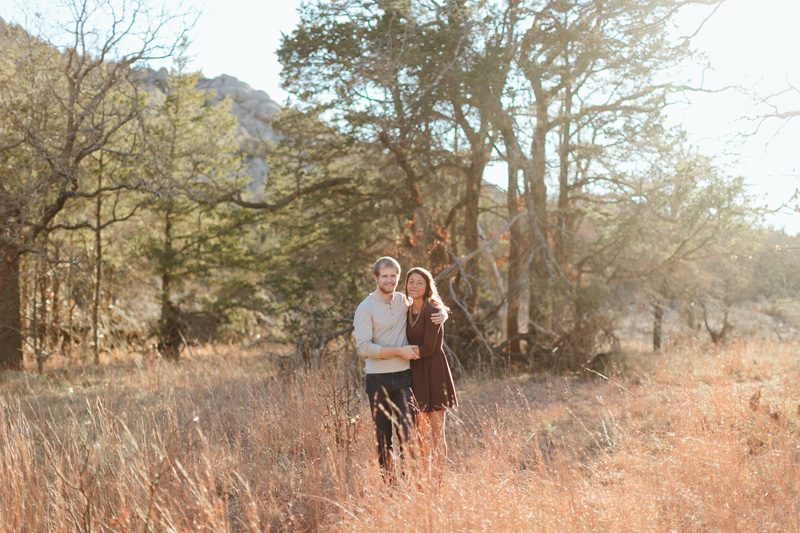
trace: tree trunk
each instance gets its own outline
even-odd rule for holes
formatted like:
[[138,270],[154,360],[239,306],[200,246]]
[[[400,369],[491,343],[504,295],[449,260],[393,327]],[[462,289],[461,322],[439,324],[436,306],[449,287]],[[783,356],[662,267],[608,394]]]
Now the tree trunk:
[[[61,337],[61,297],[60,293],[61,285],[61,281],[58,270],[52,268],[51,297],[51,315],[50,338],[50,346],[55,347],[57,346]],[[54,243],[54,250],[55,264],[58,264],[60,259],[60,244]]]
[[171,301],[171,288],[173,259],[172,238],[172,225],[171,212],[169,208],[165,214],[164,247],[162,260],[161,291],[161,312],[158,350],[168,360],[179,360],[181,340],[180,332],[178,326],[178,311]]
[[[102,235],[101,230],[102,194],[97,195],[95,209],[95,271],[93,291],[92,316],[93,342],[93,354],[95,364],[99,365],[100,361],[99,354],[100,349],[99,346],[100,339],[99,328],[99,313],[101,293],[102,271]],[[99,160],[98,185],[98,189],[102,188],[103,162],[102,154]]]
[[[507,350],[510,355],[518,357],[522,354],[521,342],[519,338],[520,303],[522,283],[522,270],[521,259],[523,255],[522,222],[518,222],[509,229],[508,274],[506,297],[506,321],[504,329],[505,339],[509,341]],[[530,171],[530,162],[523,154],[513,126],[513,121],[508,113],[503,110],[501,101],[496,103],[498,111],[495,116],[503,138],[506,151],[508,178],[506,202],[507,211],[509,220],[518,215],[522,207],[519,200],[519,174],[522,170],[523,176]]]
[[[48,310],[49,292],[49,278],[47,274],[47,261],[42,258],[37,258],[36,261],[37,268],[35,286],[38,287],[38,292],[39,301],[37,306],[34,300],[34,312],[38,312],[38,318],[35,323],[36,324],[34,340],[34,347],[38,350],[47,348],[49,316]],[[43,247],[45,257],[47,252],[47,243],[45,239]]]
[[563,111],[563,123],[561,127],[560,140],[558,151],[559,163],[559,192],[555,217],[553,255],[557,264],[562,267],[566,267],[569,255],[568,246],[570,192],[569,178],[570,132],[570,124],[568,116],[570,109],[570,91],[568,85],[565,92]]
[[[520,258],[521,238],[520,222],[511,226],[509,233],[509,252],[508,279],[506,295],[507,301],[506,328],[506,339],[510,339],[508,350],[510,354],[518,356],[522,352],[519,338],[519,323],[521,280]],[[518,168],[516,163],[509,162],[508,168],[507,208],[509,219],[517,215],[520,208],[517,195],[518,186],[517,181]]]
[[[533,251],[530,263],[531,284],[529,290],[529,322],[540,326],[551,327],[547,321],[549,314],[548,309],[547,287],[549,276],[547,266],[547,215],[546,162],[545,147],[547,128],[547,110],[540,108],[537,115],[537,123],[531,148],[531,169],[526,175],[526,202],[530,215],[530,240]],[[536,327],[529,327],[528,331],[534,336]]]
[[707,310],[705,304],[703,304],[703,317],[704,323],[713,343],[717,345],[725,341],[728,332],[733,326],[728,321],[729,312],[728,305],[729,305],[726,301],[723,318],[723,326],[718,330],[714,330],[709,324]]
[[6,369],[21,370],[23,358],[22,347],[20,303],[19,256],[15,251],[6,248],[2,253],[2,259],[0,263],[0,369]]
[[653,304],[654,310],[653,344],[653,351],[656,352],[660,351],[662,343],[662,331],[664,307],[662,301],[657,301]]
[[[67,314],[67,343],[66,348],[62,343],[62,352],[66,357],[71,358],[73,354],[73,336],[74,310],[75,306],[73,302],[73,262],[71,258],[67,267],[67,303],[68,307]],[[73,235],[70,233],[70,250],[74,249],[73,244]]]
[[[480,241],[478,224],[479,204],[485,161],[483,155],[473,152],[473,162],[467,172],[465,217],[464,222],[464,245],[466,250],[476,250],[480,245]],[[476,310],[478,298],[478,285],[474,282],[478,278],[479,264],[476,260],[465,265],[465,273],[469,279],[464,279],[465,301],[469,313],[473,314]],[[473,150],[480,150],[476,146]]]

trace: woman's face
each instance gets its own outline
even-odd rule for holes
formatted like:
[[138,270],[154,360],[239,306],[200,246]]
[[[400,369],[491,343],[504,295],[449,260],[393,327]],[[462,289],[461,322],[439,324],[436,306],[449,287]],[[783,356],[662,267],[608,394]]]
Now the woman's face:
[[427,288],[427,284],[425,278],[421,275],[417,273],[412,273],[408,278],[406,286],[406,295],[414,299],[420,299],[424,298]]

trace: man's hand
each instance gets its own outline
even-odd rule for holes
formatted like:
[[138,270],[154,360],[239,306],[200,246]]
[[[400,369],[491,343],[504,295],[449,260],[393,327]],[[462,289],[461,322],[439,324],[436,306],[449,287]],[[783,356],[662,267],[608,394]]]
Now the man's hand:
[[431,314],[431,318],[432,322],[436,325],[440,325],[444,323],[449,317],[448,311],[444,309],[440,309],[435,313]]
[[390,359],[394,357],[400,357],[407,360],[419,359],[419,350],[417,346],[413,345],[406,345],[408,346],[394,347],[385,346],[381,347],[380,359]]
[[417,346],[413,345],[410,345],[399,348],[400,352],[400,357],[407,360],[414,360],[419,359],[419,350]]

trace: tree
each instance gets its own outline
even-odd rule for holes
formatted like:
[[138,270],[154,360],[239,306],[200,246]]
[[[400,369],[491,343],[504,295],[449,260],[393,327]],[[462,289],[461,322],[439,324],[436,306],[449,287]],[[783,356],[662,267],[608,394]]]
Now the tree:
[[[66,6],[71,19],[62,19],[68,29],[57,36],[66,42],[61,47],[40,37],[33,37],[19,27],[6,27],[3,37],[4,51],[0,67],[0,214],[0,368],[20,368],[22,363],[22,343],[20,314],[19,261],[23,254],[37,251],[37,238],[49,230],[56,218],[68,205],[96,197],[103,192],[136,187],[128,182],[108,183],[99,188],[86,180],[84,168],[88,157],[103,150],[139,112],[139,99],[132,77],[132,67],[149,59],[169,55],[177,41],[161,39],[167,26],[177,19],[163,14],[154,17],[144,4],[136,2],[111,3],[92,0],[74,0]],[[186,27],[178,25],[179,35]]]
[[[614,174],[637,159],[646,159],[648,151],[638,140],[658,123],[670,86],[658,77],[660,72],[687,56],[685,46],[664,39],[668,22],[679,4],[665,1],[641,2],[576,1],[544,3],[533,8],[519,8],[515,44],[518,49],[520,86],[497,106],[497,114],[503,133],[510,168],[522,170],[529,226],[530,283],[528,337],[533,349],[547,359],[555,352],[569,367],[583,360],[595,341],[593,298],[585,299],[593,283],[600,281],[585,270],[591,243],[587,241],[586,212],[615,192]],[[524,128],[514,127],[513,110],[528,107],[533,123],[530,135]]]
[[[463,247],[465,253],[479,248],[483,174],[496,138],[486,104],[493,91],[500,91],[512,57],[497,56],[496,34],[488,29],[492,24],[488,9],[474,9],[465,2],[450,2],[439,10],[417,2],[333,2],[306,7],[297,30],[285,39],[280,53],[287,88],[299,96],[302,107],[325,109],[320,118],[361,144],[372,147],[375,161],[380,161],[384,193],[393,205],[384,218],[396,221],[399,246],[391,251],[404,263],[424,264],[436,273],[452,261],[451,256]],[[452,295],[463,302],[464,312],[474,313],[480,292],[477,260],[466,264],[458,277]],[[469,326],[461,332],[469,340],[474,331]]]
[[636,291],[653,307],[653,348],[657,351],[661,345],[662,321],[665,308],[672,301],[681,305],[693,302],[702,303],[704,294],[711,294],[711,288],[727,281],[711,281],[705,273],[714,262],[720,267],[718,274],[723,277],[721,267],[736,250],[742,237],[755,220],[758,212],[751,207],[742,178],[729,178],[714,167],[710,159],[683,147],[679,137],[672,146],[668,135],[662,131],[649,145],[659,147],[645,172],[641,169],[630,175],[619,173],[613,177],[619,191],[586,213],[599,237],[587,251],[583,260],[588,272],[601,273],[604,284],[636,285]]
[[[259,287],[268,296],[265,308],[274,316],[284,317],[281,326],[271,333],[277,338],[295,345],[295,363],[311,363],[323,353],[328,342],[342,335],[352,323],[352,311],[369,288],[365,285],[369,267],[375,259],[397,244],[392,222],[385,213],[391,209],[392,201],[381,188],[385,183],[380,177],[384,162],[375,158],[369,146],[358,143],[320,121],[317,114],[289,108],[282,111],[271,124],[280,141],[269,148],[268,158],[270,177],[265,190],[269,197],[289,198],[297,190],[306,191],[280,209],[257,212],[261,223],[258,243],[254,244],[254,252],[262,259],[257,269],[264,274]],[[307,184],[315,184],[337,184],[311,191]]]
[[213,104],[207,102],[211,96],[196,88],[200,73],[186,73],[182,54],[178,59],[177,67],[164,84],[163,91],[152,95],[158,102],[143,116],[141,137],[145,148],[141,154],[143,168],[152,191],[146,206],[151,227],[158,228],[158,232],[145,233],[142,245],[145,255],[155,262],[155,271],[160,280],[159,348],[166,358],[177,359],[182,341],[181,308],[173,297],[187,279],[200,276],[234,256],[239,236],[247,227],[248,215],[241,210],[218,204],[217,199],[242,189],[245,183],[244,167],[237,136],[237,121],[230,111],[230,101],[226,100]]
[[[445,235],[433,229],[447,227],[453,222],[455,209],[464,212],[466,239],[477,242],[477,215],[483,169],[488,161],[488,120],[476,128],[471,119],[478,114],[474,104],[465,96],[464,79],[476,77],[474,72],[462,70],[468,63],[459,50],[459,40],[472,37],[458,8],[447,13],[428,10],[413,3],[369,2],[334,2],[306,7],[299,26],[291,36],[287,36],[280,51],[286,87],[301,97],[300,106],[306,109],[319,108],[321,118],[355,140],[373,148],[376,160],[384,164],[385,191],[397,200],[390,216],[396,219],[399,231],[403,236],[403,254],[419,262],[424,251],[432,251],[444,243]],[[432,202],[435,197],[422,195],[421,187],[435,185],[443,208]],[[446,253],[439,253],[432,267],[436,270],[450,261]],[[468,173],[471,177],[468,185],[461,180]]]
[[[322,119],[360,142],[370,144],[393,161],[403,218],[409,223],[399,229],[401,236],[422,227],[423,213],[432,218],[441,204],[418,192],[428,183],[444,185],[458,201],[444,209],[450,238],[444,241],[450,254],[457,256],[458,247],[476,248],[480,214],[479,202],[483,173],[494,151],[509,167],[505,211],[509,219],[521,213],[523,225],[512,230],[508,260],[506,301],[508,342],[500,343],[525,360],[569,368],[581,363],[606,327],[599,325],[606,279],[591,266],[598,261],[586,214],[619,191],[614,177],[621,173],[634,174],[639,161],[646,162],[651,152],[641,140],[656,130],[672,86],[665,73],[689,55],[686,42],[668,40],[670,22],[677,11],[692,1],[650,0],[646,2],[585,0],[523,2],[504,0],[487,2],[449,1],[440,3],[367,1],[354,2],[337,1],[305,6],[298,29],[285,39],[281,51],[286,87],[300,98],[300,104],[324,109]],[[461,293],[452,295],[469,315],[479,312],[480,272],[477,261],[462,270]],[[521,294],[524,283],[528,282],[528,324],[520,326]],[[456,219],[464,226],[454,232]],[[464,347],[475,353],[468,339]],[[529,341],[523,355],[522,339]]]

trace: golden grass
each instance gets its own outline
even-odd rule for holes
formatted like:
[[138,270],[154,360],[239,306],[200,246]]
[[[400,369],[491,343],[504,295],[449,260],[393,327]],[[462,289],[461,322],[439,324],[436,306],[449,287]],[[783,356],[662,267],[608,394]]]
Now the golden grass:
[[45,373],[4,373],[0,399],[0,524],[13,531],[358,531],[395,530],[454,531],[800,531],[800,441],[798,407],[800,357],[797,345],[738,342],[722,348],[686,345],[659,355],[631,351],[624,375],[603,378],[574,376],[523,376],[459,383],[461,407],[448,417],[449,465],[440,486],[435,484],[410,460],[407,477],[395,488],[384,487],[378,473],[367,406],[354,372],[327,368],[298,374],[279,370],[271,354],[227,348],[197,350],[178,364],[119,355],[96,367],[56,360]]

